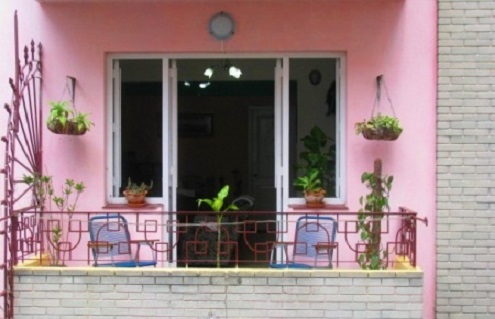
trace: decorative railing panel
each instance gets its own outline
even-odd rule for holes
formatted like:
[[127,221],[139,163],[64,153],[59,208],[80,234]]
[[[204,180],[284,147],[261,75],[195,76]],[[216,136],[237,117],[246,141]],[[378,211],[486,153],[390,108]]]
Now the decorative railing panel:
[[[359,258],[367,258],[367,248],[361,237],[358,225],[357,212],[338,212],[326,213],[304,212],[224,212],[222,223],[218,225],[215,213],[206,211],[176,212],[138,211],[140,212],[122,212],[117,214],[125,218],[129,232],[129,238],[113,241],[95,234],[90,239],[89,222],[93,216],[113,216],[117,213],[107,212],[75,212],[69,215],[65,212],[46,212],[42,215],[36,212],[22,212],[19,216],[18,239],[18,259],[23,262],[32,261],[70,266],[94,265],[95,261],[94,250],[97,246],[101,253],[110,253],[104,249],[116,251],[130,248],[135,255],[139,243],[146,243],[147,247],[139,246],[140,253],[139,260],[156,259],[158,267],[268,267],[292,262],[295,256],[294,249],[304,247],[303,251],[319,248],[318,256],[310,255],[305,257],[310,264],[317,259],[316,267],[328,268],[329,250],[331,254],[333,268],[347,269],[360,268]],[[415,267],[417,259],[416,240],[418,213],[405,209],[396,212],[384,213],[381,219],[381,242],[380,249],[384,267],[393,268],[399,256]],[[295,238],[297,220],[302,216],[309,216],[315,220],[334,218],[336,226],[336,235],[335,240],[320,239],[315,242],[303,237]],[[306,236],[311,236],[311,232],[319,230],[319,225],[308,230]],[[55,228],[60,228],[61,232],[55,236]],[[120,225],[108,227],[118,230]],[[116,252],[116,259],[120,258]]]

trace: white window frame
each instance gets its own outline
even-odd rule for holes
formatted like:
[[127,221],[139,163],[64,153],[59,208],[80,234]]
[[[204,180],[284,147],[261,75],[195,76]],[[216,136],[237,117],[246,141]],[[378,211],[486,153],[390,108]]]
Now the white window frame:
[[[274,165],[276,181],[275,185],[282,190],[277,190],[277,209],[287,210],[291,204],[304,204],[304,197],[290,198],[288,190],[290,189],[292,181],[289,180],[289,142],[286,134],[289,128],[288,118],[289,110],[289,70],[288,66],[291,59],[304,58],[325,58],[337,60],[337,102],[336,119],[337,123],[336,142],[337,157],[336,162],[336,198],[326,198],[328,204],[341,205],[346,203],[346,134],[346,107],[347,103],[345,91],[346,85],[346,56],[342,53],[330,53],[308,54],[304,53],[266,54],[237,54],[233,55],[205,54],[181,54],[177,55],[163,54],[108,54],[107,59],[107,110],[106,114],[107,134],[106,141],[108,146],[106,156],[107,174],[106,178],[107,202],[111,204],[118,204],[125,203],[125,198],[113,196],[114,178],[113,174],[115,160],[114,153],[113,132],[118,129],[120,123],[114,123],[114,112],[113,107],[115,102],[114,98],[113,69],[114,61],[129,59],[161,59],[163,67],[162,79],[163,87],[163,110],[171,108],[170,112],[162,112],[164,125],[174,124],[170,117],[174,114],[176,106],[169,105],[174,99],[176,92],[170,92],[169,88],[176,89],[177,85],[169,85],[171,71],[169,67],[172,61],[184,59],[223,59],[227,58],[252,59],[261,58],[280,59],[282,63],[282,81],[281,96],[275,96],[275,100],[280,98],[282,106],[282,118],[278,119],[282,127],[275,134],[275,140],[282,142],[282,148],[275,151],[281,152],[282,157],[281,166],[277,167],[278,163],[276,155]],[[170,136],[169,128],[164,126],[162,139],[163,181],[162,197],[148,199],[150,203],[166,204],[175,192],[169,190],[177,183],[175,173],[176,168],[171,161],[169,150],[176,151],[177,140]],[[176,205],[165,205],[165,209],[174,210]],[[172,79],[176,79],[175,75]]]

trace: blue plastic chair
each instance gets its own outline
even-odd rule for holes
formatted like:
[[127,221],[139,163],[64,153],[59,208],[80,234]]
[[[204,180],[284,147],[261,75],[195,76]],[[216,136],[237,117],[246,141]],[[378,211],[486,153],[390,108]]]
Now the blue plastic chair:
[[[308,269],[317,268],[319,257],[324,256],[328,257],[328,264],[324,268],[333,268],[333,252],[339,245],[335,242],[337,227],[337,223],[335,219],[331,217],[307,216],[302,216],[297,220],[295,234],[295,238],[294,242],[280,242],[273,245],[271,253],[270,266],[272,268],[287,269],[285,268],[298,269]],[[288,246],[293,246],[292,261],[288,257]],[[283,253],[278,262],[275,261],[276,253],[277,249]]]
[[[131,240],[127,220],[121,216],[116,214],[114,215],[108,215],[97,216],[90,218],[89,223],[90,242],[87,244],[91,249],[94,260],[93,266],[100,267],[133,267],[156,266],[156,252],[153,248],[154,240]],[[153,260],[147,260],[143,261],[139,260],[140,247],[144,245],[148,246],[151,250]],[[134,254],[131,246],[136,246]]]

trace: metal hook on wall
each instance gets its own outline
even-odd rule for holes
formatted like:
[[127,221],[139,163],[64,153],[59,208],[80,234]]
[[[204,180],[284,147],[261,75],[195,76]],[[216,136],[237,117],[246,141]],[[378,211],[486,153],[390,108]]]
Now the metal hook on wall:
[[381,89],[383,77],[383,75],[380,75],[376,77],[377,87],[376,100],[379,102],[381,98]]
[[75,92],[76,78],[71,76],[66,76],[67,80],[67,87],[69,98],[73,106],[75,102]]

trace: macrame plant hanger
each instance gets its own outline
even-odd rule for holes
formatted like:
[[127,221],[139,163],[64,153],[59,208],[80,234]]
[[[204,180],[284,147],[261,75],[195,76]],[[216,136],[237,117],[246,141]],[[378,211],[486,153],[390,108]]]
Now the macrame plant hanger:
[[375,101],[374,101],[372,110],[371,117],[375,117],[373,116],[380,114],[381,98],[381,93],[382,87],[383,87],[386,97],[392,111],[393,118],[394,117],[396,117],[395,110],[391,99],[389,96],[388,92],[383,75],[380,75],[376,77],[376,81],[377,87]]

